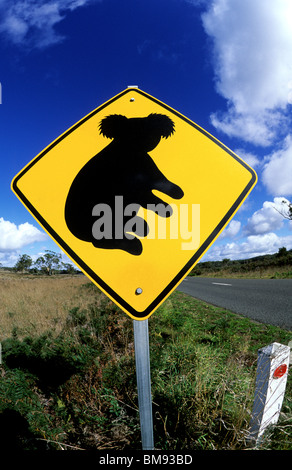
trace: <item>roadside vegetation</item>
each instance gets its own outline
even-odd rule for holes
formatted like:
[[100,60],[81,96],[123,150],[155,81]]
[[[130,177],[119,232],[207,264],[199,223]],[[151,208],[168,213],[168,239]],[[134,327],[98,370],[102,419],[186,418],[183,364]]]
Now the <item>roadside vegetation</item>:
[[[0,339],[2,348],[2,362],[0,366],[0,441],[3,449],[20,450],[74,450],[141,449],[132,320],[81,274],[31,274],[1,271]],[[253,400],[258,349],[276,341],[286,345],[292,338],[291,331],[257,323],[223,309],[214,307],[175,291],[149,319],[149,331],[155,448],[166,450],[237,450],[250,448],[247,436]],[[280,421],[271,428],[260,448],[270,450],[292,450],[292,381],[289,375]]]
[[229,277],[246,278],[258,278],[281,279],[292,279],[292,250],[288,250],[284,247],[281,247],[276,254],[259,256],[247,259],[237,260],[231,260],[227,258],[220,261],[211,261],[198,263],[189,275],[193,276],[216,277],[231,278]]

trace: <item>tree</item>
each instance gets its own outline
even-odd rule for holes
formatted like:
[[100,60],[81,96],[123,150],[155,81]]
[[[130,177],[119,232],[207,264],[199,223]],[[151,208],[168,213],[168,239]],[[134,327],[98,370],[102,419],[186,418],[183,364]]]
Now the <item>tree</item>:
[[289,220],[292,220],[292,203],[285,199],[284,199],[281,201],[282,205],[281,209],[277,209],[275,206],[275,208],[283,217]]
[[279,249],[277,255],[279,257],[286,257],[288,256],[288,252],[286,248],[287,247],[282,247],[280,248]]
[[32,263],[32,259],[29,255],[25,254],[24,254],[20,256],[14,267],[15,270],[18,271],[23,271],[27,270],[31,267]]
[[44,271],[49,275],[51,275],[53,270],[54,269],[58,269],[60,265],[61,261],[61,254],[58,254],[50,250],[44,250],[46,251],[45,255],[41,256],[36,260],[35,265],[40,269]]
[[76,268],[70,263],[63,263],[62,261],[62,265],[64,270],[67,274],[73,274],[77,272]]

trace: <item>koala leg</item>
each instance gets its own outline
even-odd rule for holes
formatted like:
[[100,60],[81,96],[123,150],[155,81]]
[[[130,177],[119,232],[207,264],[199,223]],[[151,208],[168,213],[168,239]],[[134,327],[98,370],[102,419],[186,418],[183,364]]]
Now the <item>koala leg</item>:
[[141,241],[136,236],[144,237],[148,235],[149,231],[149,227],[146,221],[142,218],[136,215],[132,217],[125,218],[124,231],[123,245],[123,249],[128,252],[135,255],[140,255],[143,249]]
[[132,255],[136,255],[137,256],[141,254],[143,250],[142,244],[139,239],[135,237],[132,239],[125,238],[116,240],[114,239],[110,240],[106,239],[97,240],[93,239],[92,244],[97,248],[115,250],[121,250],[126,252]]
[[122,240],[122,244],[118,247],[121,249],[125,251],[130,254],[138,256],[142,254],[143,248],[141,241],[137,238],[135,237],[132,239],[125,238]]

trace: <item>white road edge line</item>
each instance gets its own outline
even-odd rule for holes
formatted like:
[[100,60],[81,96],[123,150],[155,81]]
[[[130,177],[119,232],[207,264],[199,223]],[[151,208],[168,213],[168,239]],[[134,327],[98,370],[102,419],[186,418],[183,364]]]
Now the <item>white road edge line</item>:
[[232,284],[224,283],[211,282],[213,283],[211,284],[219,285],[228,286],[232,286]]

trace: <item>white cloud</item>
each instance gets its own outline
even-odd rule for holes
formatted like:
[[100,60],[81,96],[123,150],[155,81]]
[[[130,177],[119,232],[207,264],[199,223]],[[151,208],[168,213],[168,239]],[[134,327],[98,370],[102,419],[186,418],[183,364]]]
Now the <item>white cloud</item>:
[[264,167],[262,176],[262,180],[264,184],[270,193],[274,195],[278,194],[282,194],[286,196],[292,196],[292,136],[288,135],[284,141],[282,149],[279,150],[273,153],[271,156],[267,157],[267,162]]
[[227,238],[232,238],[236,236],[239,232],[241,227],[241,222],[233,219],[227,226],[220,235],[220,239]]
[[[221,260],[225,258],[234,259],[245,259],[260,255],[277,253],[278,249],[284,246],[288,249],[292,249],[292,235],[282,235],[274,233],[285,227],[292,230],[292,223],[285,219],[280,213],[283,209],[283,201],[289,202],[285,197],[275,197],[273,201],[265,201],[261,209],[257,210],[248,220],[246,225],[243,227],[239,238],[238,236],[241,226],[240,222],[233,220],[229,224],[212,247],[208,251],[202,261],[213,260]],[[231,239],[236,237],[238,241],[231,241],[225,244],[221,241],[227,237]]]
[[1,18],[0,25],[0,33],[3,33],[11,41],[15,44],[39,48],[43,48],[61,41],[65,38],[55,30],[55,26],[64,19],[67,13],[74,10],[79,7],[84,6],[99,0],[48,0],[44,1],[30,0],[17,0],[13,2],[9,0],[2,0],[0,3],[0,14]]
[[226,113],[213,113],[211,117],[213,125],[230,136],[235,136],[258,145],[271,145],[278,132],[283,129],[285,121],[285,113],[289,100],[289,84],[292,78],[292,63],[291,59],[292,41],[292,0],[213,0],[212,4],[202,17],[204,28],[213,41],[215,74],[217,91],[227,100],[228,109]]
[[212,113],[210,117],[212,125],[217,129],[231,137],[239,138],[247,142],[265,147],[270,146],[277,137],[279,130],[283,131],[286,126],[285,119],[281,113],[277,111],[262,110],[262,112],[252,113],[238,113],[235,107],[232,105],[227,112],[220,112]]
[[19,252],[15,251],[11,252],[0,252],[0,262],[2,266],[7,267],[14,267],[19,257]]
[[250,152],[246,152],[245,150],[241,149],[237,149],[233,152],[241,158],[249,165],[253,168],[254,168],[258,167],[261,163],[261,162],[257,156]]
[[269,201],[265,201],[262,208],[256,211],[248,220],[247,224],[244,228],[244,233],[251,235],[265,234],[273,231],[281,229],[283,227],[284,219],[282,215],[279,212],[282,208],[283,197],[275,197],[273,202]]
[[246,259],[257,256],[267,254],[272,254],[278,252],[279,248],[285,246],[288,250],[292,248],[292,236],[285,236],[281,237],[274,233],[272,232],[262,235],[250,235],[242,243],[229,243],[225,245],[218,246],[216,245],[210,249],[204,257],[203,261],[212,260],[220,260],[227,258],[234,260],[239,259]]
[[11,251],[20,249],[25,246],[37,242],[42,241],[47,239],[47,235],[39,230],[35,227],[27,222],[19,225],[19,226],[9,221],[7,221],[0,217],[0,251],[4,252],[7,251]]

